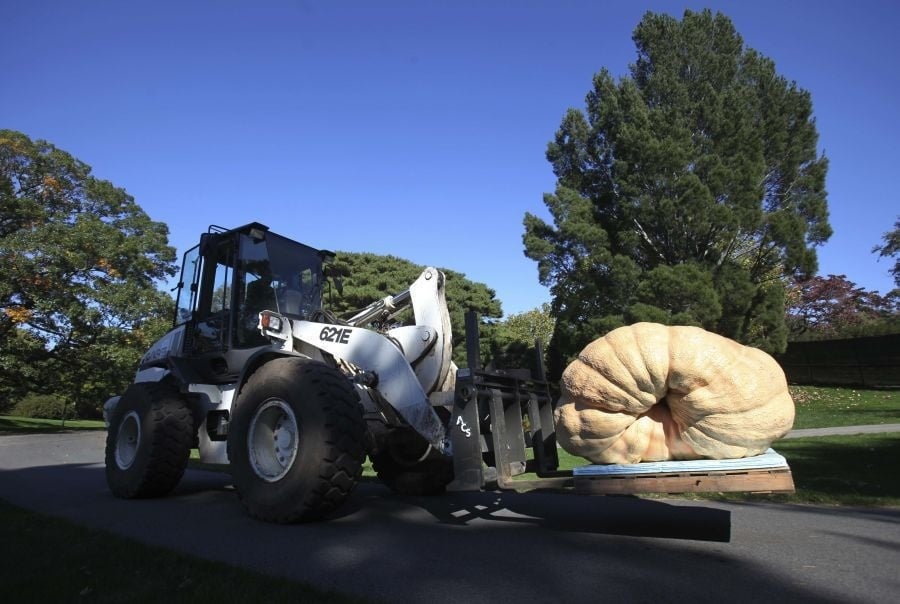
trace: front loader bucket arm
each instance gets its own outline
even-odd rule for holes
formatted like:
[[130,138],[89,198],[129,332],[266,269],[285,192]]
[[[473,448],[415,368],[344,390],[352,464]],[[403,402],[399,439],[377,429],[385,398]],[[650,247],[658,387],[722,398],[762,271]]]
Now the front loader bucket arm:
[[[292,337],[349,363],[369,374],[365,386],[376,390],[381,400],[385,402],[436,451],[447,454],[450,448],[445,425],[433,408],[428,394],[448,385],[451,389],[452,345],[449,315],[446,304],[444,274],[431,267],[425,269],[409,289],[395,296],[388,296],[357,313],[341,326],[307,321],[295,321],[292,327]],[[383,323],[412,304],[416,324],[392,329],[383,334],[365,327],[371,323]]]
[[400,348],[384,335],[363,328],[301,321],[293,323],[293,337],[352,364],[366,372],[371,372],[375,378],[373,386],[400,416],[436,450],[443,453],[447,450],[446,429],[431,405],[428,397]]
[[434,344],[426,354],[413,362],[415,373],[424,390],[428,393],[434,392],[447,382],[452,362],[452,338],[450,318],[445,296],[445,277],[442,272],[428,267],[410,287],[410,297],[415,319],[416,326],[424,326],[433,332],[431,336],[435,338]]
[[389,329],[386,334],[403,353],[426,394],[453,387],[452,372],[452,331],[445,293],[446,278],[442,272],[432,267],[427,267],[407,290],[395,295],[386,297],[373,303],[347,320],[347,324],[354,327],[362,327],[372,322],[385,322],[411,305],[416,324]]

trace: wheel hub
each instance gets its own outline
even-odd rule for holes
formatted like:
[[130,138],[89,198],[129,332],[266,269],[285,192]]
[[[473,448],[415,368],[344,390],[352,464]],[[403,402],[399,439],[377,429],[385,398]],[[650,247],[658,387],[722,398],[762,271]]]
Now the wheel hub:
[[137,456],[137,452],[140,445],[141,433],[141,424],[140,419],[136,411],[131,411],[121,420],[117,433],[115,453],[115,460],[118,467],[122,470],[126,470],[131,467]]
[[295,414],[288,404],[280,399],[269,399],[256,411],[251,421],[248,433],[248,445],[250,464],[255,474],[267,482],[275,482],[283,478],[291,468],[297,455],[299,440],[299,429]]

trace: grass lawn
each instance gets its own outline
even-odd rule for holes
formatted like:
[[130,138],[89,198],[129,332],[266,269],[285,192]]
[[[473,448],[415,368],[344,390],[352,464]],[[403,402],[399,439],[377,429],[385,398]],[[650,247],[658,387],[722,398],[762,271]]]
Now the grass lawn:
[[105,425],[103,421],[99,420],[66,420],[63,425],[63,420],[41,419],[12,416],[0,416],[0,432],[55,432],[65,430],[98,430],[105,429]]
[[836,436],[783,440],[774,444],[774,448],[787,459],[791,469],[797,491],[794,495],[785,496],[780,500],[810,503],[853,505],[900,506],[900,432],[852,436]]
[[848,388],[801,386],[791,386],[790,391],[795,403],[796,413],[794,429],[876,424],[900,423],[900,390],[865,390]]

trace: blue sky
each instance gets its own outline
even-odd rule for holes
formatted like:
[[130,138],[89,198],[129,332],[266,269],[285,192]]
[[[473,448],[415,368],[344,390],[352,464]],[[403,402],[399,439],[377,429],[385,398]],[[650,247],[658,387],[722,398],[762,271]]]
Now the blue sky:
[[900,167],[900,35],[900,2],[783,2],[479,1],[155,2],[0,0],[0,125],[49,141],[91,165],[96,175],[126,189],[151,216],[170,225],[170,242],[181,254],[211,222],[228,227],[258,220],[283,234],[320,248],[387,254],[456,270],[495,289],[507,314],[529,310],[549,300],[549,291],[538,283],[536,264],[523,256],[522,220],[526,211],[548,218],[541,196],[556,185],[544,152],[568,107],[582,107],[593,75],[602,68],[623,76],[636,55],[630,33],[646,10],[681,16],[685,8],[719,10],[731,18],[747,44],[775,61],[778,72],[811,92],[821,147],[831,161],[827,184],[834,237],[819,251],[820,274],[844,274],[863,288],[885,292],[893,288],[889,262],[870,253],[900,213],[897,178]]

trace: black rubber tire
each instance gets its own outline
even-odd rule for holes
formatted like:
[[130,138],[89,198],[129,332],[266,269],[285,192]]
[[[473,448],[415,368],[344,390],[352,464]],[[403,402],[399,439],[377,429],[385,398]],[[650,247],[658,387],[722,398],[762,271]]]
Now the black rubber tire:
[[175,389],[163,383],[142,382],[130,385],[117,404],[110,419],[105,454],[107,484],[114,495],[123,498],[143,498],[163,496],[173,490],[183,476],[194,440],[193,417],[187,405]]
[[[267,522],[290,523],[318,520],[337,509],[349,496],[359,479],[365,457],[363,442],[365,428],[358,396],[347,378],[338,370],[322,363],[300,358],[290,357],[271,360],[255,371],[247,381],[239,394],[229,427],[228,449],[235,489],[246,511],[253,517]],[[297,433],[295,455],[285,463],[279,474],[264,477],[256,470],[260,465],[256,457],[251,459],[250,431],[263,424],[263,419],[253,420],[271,411],[273,405],[285,405],[293,414]]]
[[444,493],[448,484],[453,480],[454,476],[452,458],[441,458],[406,464],[398,461],[390,451],[385,451],[370,457],[373,467],[379,479],[395,493],[410,496],[429,496]]

